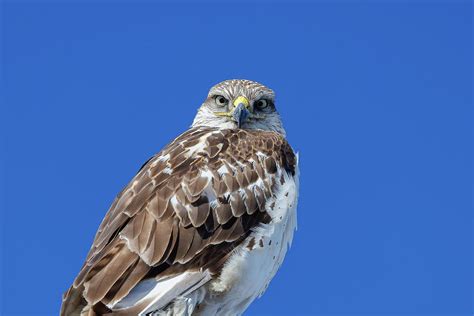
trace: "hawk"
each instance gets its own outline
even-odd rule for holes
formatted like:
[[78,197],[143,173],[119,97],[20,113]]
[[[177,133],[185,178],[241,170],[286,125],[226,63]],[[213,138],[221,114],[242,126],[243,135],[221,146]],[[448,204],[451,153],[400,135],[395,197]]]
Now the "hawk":
[[207,98],[199,109],[190,129],[183,133],[143,165],[137,174],[115,199],[99,228],[84,264],[72,285],[63,295],[61,315],[238,315],[243,313],[253,300],[262,295],[282,263],[296,228],[296,213],[298,190],[298,172],[297,157],[285,138],[285,131],[274,103],[274,91],[261,84],[247,80],[226,80],[212,87]]

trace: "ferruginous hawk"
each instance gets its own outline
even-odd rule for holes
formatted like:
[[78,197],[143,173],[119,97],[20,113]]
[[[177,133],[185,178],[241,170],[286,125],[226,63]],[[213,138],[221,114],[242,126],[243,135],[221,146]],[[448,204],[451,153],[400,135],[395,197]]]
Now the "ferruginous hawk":
[[199,109],[191,128],[178,137],[147,162],[114,201],[99,228],[81,271],[63,297],[60,315],[238,315],[244,312],[251,302],[263,294],[280,266],[291,242],[296,225],[296,210],[298,191],[298,173],[297,158],[285,138],[285,131],[274,103],[274,92],[261,84],[247,80],[227,80],[212,87],[207,98]]

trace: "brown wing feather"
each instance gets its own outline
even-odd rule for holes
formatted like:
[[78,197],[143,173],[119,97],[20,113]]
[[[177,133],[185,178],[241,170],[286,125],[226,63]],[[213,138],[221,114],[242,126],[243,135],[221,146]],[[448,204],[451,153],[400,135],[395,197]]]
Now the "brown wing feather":
[[234,130],[221,130],[210,128],[194,128],[179,136],[161,152],[147,162],[124,190],[116,198],[100,226],[84,265],[70,289],[64,295],[61,315],[71,315],[83,311],[100,314],[112,311],[105,305],[122,300],[142,279],[168,275],[205,267],[215,274],[219,272],[229,253],[249,234],[252,227],[270,220],[264,208],[266,199],[273,194],[274,185],[278,180],[274,176],[278,166],[294,174],[295,162],[293,152],[282,136],[274,132]]

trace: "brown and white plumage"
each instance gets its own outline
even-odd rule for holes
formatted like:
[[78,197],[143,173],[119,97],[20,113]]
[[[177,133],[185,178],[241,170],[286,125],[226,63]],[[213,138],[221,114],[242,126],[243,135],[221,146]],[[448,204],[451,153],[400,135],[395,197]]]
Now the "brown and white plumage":
[[[294,154],[284,137],[285,133],[273,104],[273,92],[260,84],[245,80],[230,80],[213,87],[207,99],[201,107],[191,129],[182,134],[146,163],[123,191],[116,198],[99,228],[90,251],[82,268],[69,290],[64,294],[61,315],[203,315],[240,314],[257,297],[263,293],[282,261],[296,224],[297,180],[297,162]],[[245,107],[230,102],[242,96]],[[265,107],[255,108],[262,98],[266,100]],[[229,102],[225,105],[215,100],[222,96]],[[236,115],[237,108],[250,113]]]

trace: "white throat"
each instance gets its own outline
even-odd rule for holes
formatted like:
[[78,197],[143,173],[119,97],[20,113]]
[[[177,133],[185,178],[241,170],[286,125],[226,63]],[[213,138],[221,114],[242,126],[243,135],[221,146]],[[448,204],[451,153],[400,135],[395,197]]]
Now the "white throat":
[[[204,126],[207,127],[213,127],[221,129],[233,129],[237,128],[237,124],[228,118],[216,116],[209,108],[205,106],[201,106],[196,115],[191,126],[192,127]],[[285,137],[286,133],[282,125],[280,117],[277,113],[273,113],[266,116],[266,118],[262,120],[251,120],[243,124],[242,129],[258,130],[264,130],[277,132]]]

